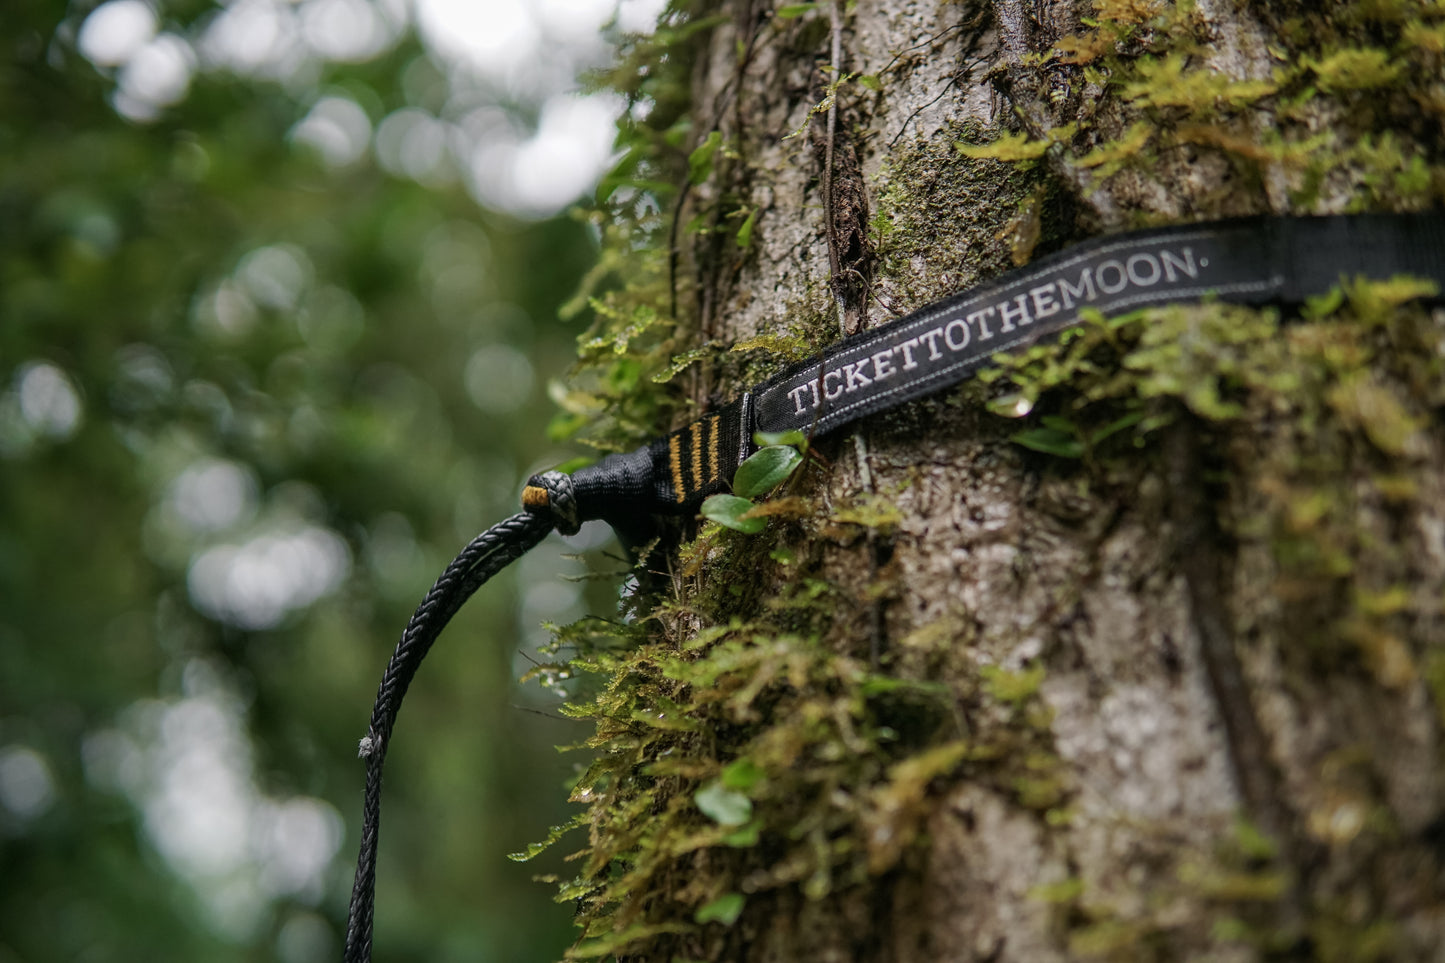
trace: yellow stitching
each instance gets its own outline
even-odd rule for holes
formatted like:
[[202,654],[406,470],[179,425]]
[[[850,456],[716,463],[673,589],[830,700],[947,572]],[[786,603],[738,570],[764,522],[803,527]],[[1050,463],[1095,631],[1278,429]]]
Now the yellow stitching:
[[719,472],[720,465],[718,448],[719,440],[719,416],[713,416],[710,420],[710,432],[708,450],[708,456],[710,464],[709,473],[710,480],[715,479]]
[[679,435],[675,434],[669,438],[670,465],[673,483],[676,494],[676,501],[681,504],[687,499],[681,471],[680,439]]
[[694,479],[694,485],[696,489],[702,489],[704,481],[702,471],[702,429],[701,422],[694,422],[690,427],[692,438],[692,471]]

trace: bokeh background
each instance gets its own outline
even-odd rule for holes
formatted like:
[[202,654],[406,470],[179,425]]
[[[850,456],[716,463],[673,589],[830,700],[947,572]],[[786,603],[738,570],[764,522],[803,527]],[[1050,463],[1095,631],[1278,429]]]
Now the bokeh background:
[[[549,439],[548,383],[566,371],[585,317],[558,318],[596,254],[596,239],[576,209],[611,162],[620,100],[578,80],[611,60],[624,33],[650,30],[662,0],[5,0],[0,26],[0,961],[336,960],[358,833],[362,768],[355,755],[382,666],[410,611],[459,546],[513,510],[524,477],[578,453]],[[552,748],[586,736],[556,714],[558,695],[515,683],[550,622],[615,607],[617,580],[578,578],[608,564],[606,530],[553,539],[476,597],[443,638],[409,694],[388,761],[376,952],[381,960],[554,960],[571,939],[568,909],[531,877],[566,867],[506,860],[568,817],[564,786],[579,761]]]

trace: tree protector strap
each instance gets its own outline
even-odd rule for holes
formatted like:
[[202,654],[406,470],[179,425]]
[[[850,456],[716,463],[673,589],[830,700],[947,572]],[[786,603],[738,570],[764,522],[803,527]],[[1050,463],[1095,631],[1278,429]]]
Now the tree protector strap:
[[550,471],[531,477],[523,493],[524,510],[479,536],[450,564],[413,615],[387,666],[360,754],[367,759],[364,822],[346,938],[346,963],[370,960],[382,764],[400,703],[420,662],[452,615],[484,582],[555,529],[571,535],[587,520],[606,520],[626,542],[654,515],[693,515],[706,496],[725,491],[739,464],[754,450],[753,433],[797,430],[824,436],[871,414],[933,394],[965,380],[997,353],[1033,345],[1078,324],[1083,308],[1110,315],[1145,307],[1209,299],[1250,305],[1295,304],[1353,278],[1384,280],[1402,274],[1434,281],[1438,297],[1445,284],[1445,216],[1435,214],[1367,214],[1312,218],[1256,217],[1151,229],[1094,238],[839,343],[748,390],[737,400],[633,452],[611,455],[570,475]]

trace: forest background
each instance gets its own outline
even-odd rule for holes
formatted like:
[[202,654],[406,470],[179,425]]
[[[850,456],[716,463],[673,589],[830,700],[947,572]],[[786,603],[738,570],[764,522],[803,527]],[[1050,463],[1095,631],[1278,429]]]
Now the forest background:
[[[572,206],[610,164],[620,101],[578,92],[580,74],[609,62],[624,31],[650,30],[661,4],[642,0],[461,3],[354,0],[21,1],[0,12],[0,861],[0,961],[335,959],[356,844],[362,771],[354,753],[387,652],[430,581],[465,539],[514,509],[522,479],[577,452],[550,439],[547,382],[567,369],[586,318],[558,315],[597,256],[595,231]],[[552,748],[583,737],[542,687],[513,685],[552,622],[613,606],[617,587],[576,580],[587,566],[626,570],[600,554],[606,530],[550,541],[460,614],[445,652],[414,687],[391,760],[377,949],[386,960],[554,960],[571,938],[570,911],[531,878],[549,868],[505,859],[567,816],[563,787],[578,762]]]

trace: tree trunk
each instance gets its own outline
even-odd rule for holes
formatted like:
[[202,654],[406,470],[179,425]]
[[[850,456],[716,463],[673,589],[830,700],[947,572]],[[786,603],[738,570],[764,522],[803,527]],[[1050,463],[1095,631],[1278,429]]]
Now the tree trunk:
[[[1162,309],[1006,360],[998,376],[868,420],[848,436],[824,438],[760,536],[705,529],[679,551],[640,650],[602,660],[598,764],[579,786],[593,832],[577,894],[589,932],[576,952],[647,961],[1201,959],[1437,959],[1445,938],[1440,730],[1445,699],[1445,322],[1368,284],[1306,318],[1214,305]],[[678,212],[678,350],[718,342],[685,381],[696,408],[729,398],[789,360],[1085,237],[1136,226],[1247,214],[1414,208],[1438,202],[1442,186],[1440,15],[1411,2],[1334,4],[1322,15],[1292,3],[1158,6],[1139,0],[972,4],[869,0],[788,8],[731,0],[703,44],[692,82],[693,179]]]

